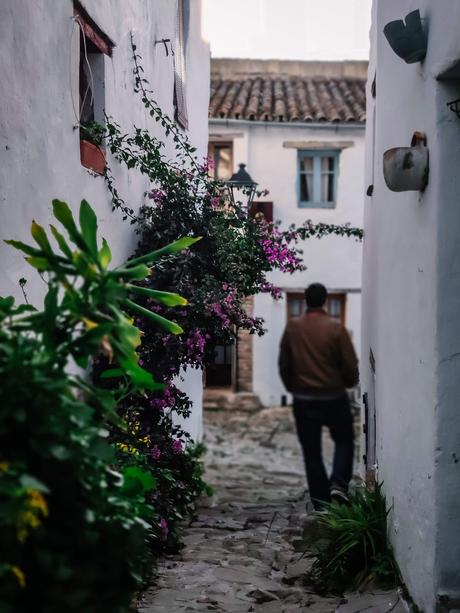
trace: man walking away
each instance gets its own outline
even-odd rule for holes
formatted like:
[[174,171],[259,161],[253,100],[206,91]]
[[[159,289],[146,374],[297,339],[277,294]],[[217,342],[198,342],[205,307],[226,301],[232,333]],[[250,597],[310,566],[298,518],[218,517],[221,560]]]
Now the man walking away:
[[[289,321],[281,341],[279,360],[280,375],[286,388],[294,396],[294,412],[298,436],[303,451],[310,494],[315,509],[319,510],[323,502],[346,502],[348,488],[352,475],[354,449],[353,424],[349,401],[345,390],[356,385],[359,379],[357,357],[347,330],[339,321],[328,316],[324,308],[327,298],[327,290],[322,284],[314,283],[306,289],[305,294],[307,309],[303,316]],[[332,475],[329,481],[322,458],[321,437],[323,426],[327,426],[335,445]]]

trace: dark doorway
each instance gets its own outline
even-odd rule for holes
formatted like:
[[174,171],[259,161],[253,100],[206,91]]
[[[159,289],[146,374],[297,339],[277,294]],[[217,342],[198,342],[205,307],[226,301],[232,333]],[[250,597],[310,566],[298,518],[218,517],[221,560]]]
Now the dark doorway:
[[234,347],[234,345],[218,345],[215,350],[215,355],[214,362],[207,367],[206,372],[206,387],[230,387],[232,384],[232,378]]

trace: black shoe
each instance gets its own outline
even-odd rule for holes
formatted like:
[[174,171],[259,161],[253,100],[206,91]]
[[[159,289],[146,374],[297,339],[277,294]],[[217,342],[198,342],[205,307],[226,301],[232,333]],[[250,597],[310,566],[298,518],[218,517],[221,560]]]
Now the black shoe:
[[331,488],[330,493],[331,497],[331,501],[336,503],[340,505],[347,505],[350,503],[348,495],[346,489],[340,486],[334,485]]

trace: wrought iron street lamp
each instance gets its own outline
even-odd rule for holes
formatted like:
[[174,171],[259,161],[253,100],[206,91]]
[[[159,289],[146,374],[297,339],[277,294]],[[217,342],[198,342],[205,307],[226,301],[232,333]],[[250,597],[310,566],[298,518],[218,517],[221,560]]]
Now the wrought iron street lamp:
[[258,184],[254,181],[246,170],[246,164],[239,164],[239,170],[231,176],[229,181],[225,182],[225,186],[232,206],[236,208],[239,202],[249,213],[256,193]]

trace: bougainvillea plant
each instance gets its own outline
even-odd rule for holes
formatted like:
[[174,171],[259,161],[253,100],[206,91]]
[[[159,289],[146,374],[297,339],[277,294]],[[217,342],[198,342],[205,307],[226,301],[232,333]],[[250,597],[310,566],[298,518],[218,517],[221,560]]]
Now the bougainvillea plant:
[[[54,226],[50,229],[58,247],[53,246],[44,228],[33,221],[32,231],[35,247],[15,240],[6,242],[25,253],[27,262],[39,271],[48,288],[41,311],[27,304],[16,306],[12,297],[0,298],[0,406],[0,551],[0,610],[5,613],[38,610],[56,613],[64,611],[126,612],[147,568],[151,542],[163,539],[164,521],[153,502],[160,475],[139,465],[117,462],[118,448],[111,444],[107,425],[111,423],[118,432],[129,432],[130,424],[120,419],[116,406],[126,395],[164,389],[142,365],[139,355],[141,332],[128,313],[135,312],[170,335],[183,332],[177,324],[138,304],[140,295],[159,304],[184,307],[187,301],[175,293],[147,290],[134,285],[150,275],[154,261],[195,244],[197,239],[185,237],[164,248],[110,269],[111,252],[105,239],[98,245],[96,216],[86,200],[81,202],[78,226],[67,204],[55,199],[52,210],[67,236]],[[84,368],[92,358],[102,355],[109,367],[102,375],[118,383],[109,389],[88,381],[71,361]]]
[[[164,504],[163,531],[170,538],[187,505],[182,499],[193,487],[179,464],[187,448],[188,434],[174,423],[174,414],[189,416],[191,401],[180,389],[179,377],[185,367],[204,368],[213,358],[216,344],[233,343],[240,329],[263,335],[263,320],[249,316],[245,309],[245,298],[262,292],[269,293],[277,300],[281,297],[281,290],[271,284],[267,275],[275,269],[289,274],[304,269],[300,242],[308,238],[334,234],[361,239],[362,231],[358,228],[313,223],[308,221],[301,226],[282,229],[279,223],[267,223],[262,219],[252,219],[242,203],[230,204],[223,184],[209,178],[209,161],[196,159],[196,151],[180,128],[166,115],[155,101],[141,64],[142,59],[132,40],[134,87],[152,120],[164,129],[164,139],[156,137],[148,129],[136,128],[126,134],[112,118],[106,117],[106,126],[101,126],[102,136],[115,161],[145,176],[151,184],[138,214],[125,202],[117,187],[110,166],[105,173],[113,205],[134,227],[140,238],[135,258],[183,235],[201,236],[202,240],[190,252],[179,254],[156,268],[156,275],[140,283],[143,288],[175,290],[188,299],[188,308],[176,311],[177,322],[187,330],[179,336],[161,331],[140,315],[135,314],[145,334],[140,352],[144,368],[155,372],[165,389],[126,398],[121,413],[132,421],[130,442],[119,440],[128,449],[142,449],[150,467],[165,469],[163,488],[156,491],[168,492],[157,504]],[[162,316],[166,306],[154,303],[145,295],[143,305]],[[165,141],[173,143],[175,155],[167,158]]]

